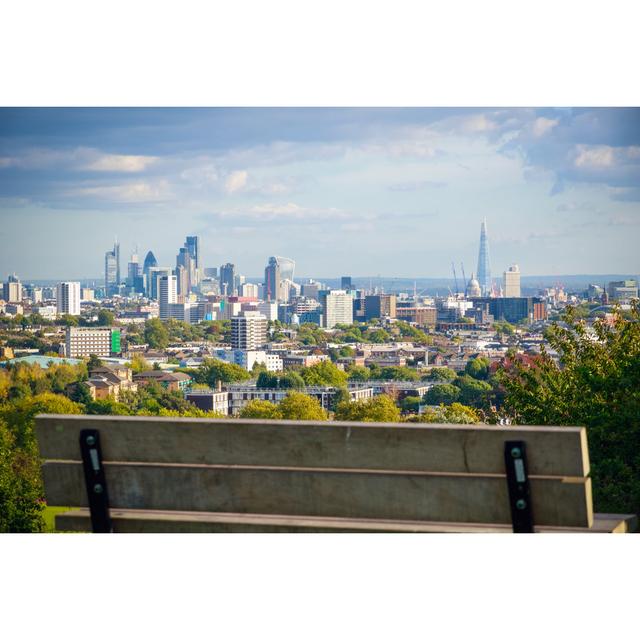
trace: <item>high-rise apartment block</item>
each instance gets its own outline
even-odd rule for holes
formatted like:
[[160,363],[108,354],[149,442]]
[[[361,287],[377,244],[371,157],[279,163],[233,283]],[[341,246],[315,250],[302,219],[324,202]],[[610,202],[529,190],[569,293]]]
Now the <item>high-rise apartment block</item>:
[[255,350],[267,343],[266,335],[267,325],[267,317],[256,311],[244,311],[231,319],[232,335],[232,349]]
[[93,355],[100,357],[107,357],[119,354],[121,350],[120,330],[115,328],[107,327],[67,327],[66,332],[65,355],[71,358],[81,358]]
[[23,293],[23,287],[18,277],[14,274],[8,277],[7,281],[3,285],[3,300],[10,303],[19,303],[22,301]]
[[163,275],[158,278],[159,310],[160,319],[165,320],[171,317],[170,306],[177,303],[177,284],[175,275]]
[[345,290],[333,290],[328,292],[326,296],[323,296],[323,324],[325,328],[331,329],[337,324],[345,324],[349,325],[353,323],[353,299]]
[[79,316],[81,311],[80,303],[81,291],[80,282],[62,282],[57,285],[56,303],[57,305],[57,311],[59,315],[68,315]]
[[518,265],[514,264],[508,268],[509,269],[503,273],[503,293],[504,297],[521,297],[520,271]]

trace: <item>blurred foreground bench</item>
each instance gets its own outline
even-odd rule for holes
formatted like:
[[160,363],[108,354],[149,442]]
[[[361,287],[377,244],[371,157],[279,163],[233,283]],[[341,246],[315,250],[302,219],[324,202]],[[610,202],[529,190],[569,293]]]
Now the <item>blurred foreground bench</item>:
[[103,532],[625,532],[636,529],[637,521],[633,516],[593,514],[586,431],[577,427],[523,427],[282,421],[58,415],[41,415],[35,419],[47,504],[82,507],[56,516],[57,529]]

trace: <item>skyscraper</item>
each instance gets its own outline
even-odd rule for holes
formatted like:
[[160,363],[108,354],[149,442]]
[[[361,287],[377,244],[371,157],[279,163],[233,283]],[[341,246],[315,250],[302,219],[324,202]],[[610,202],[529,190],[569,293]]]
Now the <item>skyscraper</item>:
[[235,265],[231,263],[228,263],[220,267],[220,289],[222,294],[229,296],[235,295]]
[[159,300],[159,311],[160,319],[165,320],[171,317],[171,309],[170,305],[175,305],[177,302],[177,290],[176,275],[163,275],[158,278]]
[[477,278],[483,295],[490,295],[492,287],[491,273],[488,241],[486,220],[485,218],[481,224],[480,244],[477,271]]
[[140,266],[137,251],[131,255],[130,263],[128,263],[127,278],[127,286],[131,288],[135,287],[135,280],[140,274]]
[[270,257],[265,272],[264,297],[265,301],[278,301],[280,289],[280,281],[281,277],[280,272],[280,266],[276,257]]
[[148,251],[144,261],[143,270],[143,274],[147,276],[147,281],[149,281],[149,270],[154,267],[158,267],[158,263],[152,251]]
[[80,315],[81,306],[80,305],[80,282],[62,282],[57,285],[56,304],[57,302],[57,313],[60,315],[72,315],[76,316]]
[[331,329],[337,324],[345,324],[349,325],[353,323],[353,299],[348,293],[342,290],[333,290],[328,292],[323,301],[323,316],[324,328]]
[[195,262],[186,245],[180,249],[176,259],[176,274],[178,276],[178,294],[184,296],[188,295],[192,288],[196,286],[197,280],[195,266]]
[[505,298],[514,297],[521,297],[520,273],[518,265],[514,264],[508,268],[509,269],[503,273],[503,294]]
[[118,293],[118,287],[120,283],[120,251],[119,244],[116,240],[113,250],[107,251],[105,254],[105,295],[110,296]]
[[22,302],[23,291],[22,290],[22,285],[18,277],[14,274],[8,276],[7,282],[3,286],[3,299],[10,303],[18,303]]
[[200,245],[199,236],[187,236],[186,239],[185,245],[195,264],[196,269],[200,274],[200,271],[203,267],[201,260]]

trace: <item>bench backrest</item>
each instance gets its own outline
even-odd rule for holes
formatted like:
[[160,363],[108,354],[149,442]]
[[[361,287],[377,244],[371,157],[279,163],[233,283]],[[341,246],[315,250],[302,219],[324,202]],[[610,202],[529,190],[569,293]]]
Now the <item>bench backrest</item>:
[[43,415],[36,418],[36,432],[43,464],[46,498],[49,505],[88,506],[79,441],[80,430],[90,428],[99,430],[111,508],[322,516],[472,523],[511,524],[511,515],[505,471],[504,442],[522,439],[526,444],[532,505],[536,526],[591,527],[593,516],[586,435],[583,427],[536,427],[328,422],[310,422],[103,416]]

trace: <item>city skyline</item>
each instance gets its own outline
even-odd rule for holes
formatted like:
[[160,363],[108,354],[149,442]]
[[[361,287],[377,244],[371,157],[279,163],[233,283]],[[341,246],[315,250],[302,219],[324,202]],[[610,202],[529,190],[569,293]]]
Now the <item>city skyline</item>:
[[487,217],[492,271],[498,275],[516,262],[524,275],[638,273],[637,244],[640,220],[640,109],[57,109],[0,109],[0,273],[18,272],[23,279],[99,277],[106,251],[118,235],[123,266],[138,246],[141,256],[151,249],[161,265],[172,266],[181,241],[187,235],[200,237],[203,268],[232,262],[240,273],[258,277],[270,255],[293,255],[299,276],[382,275],[393,277],[449,277],[451,261],[464,262],[469,275],[478,257],[478,226]]

